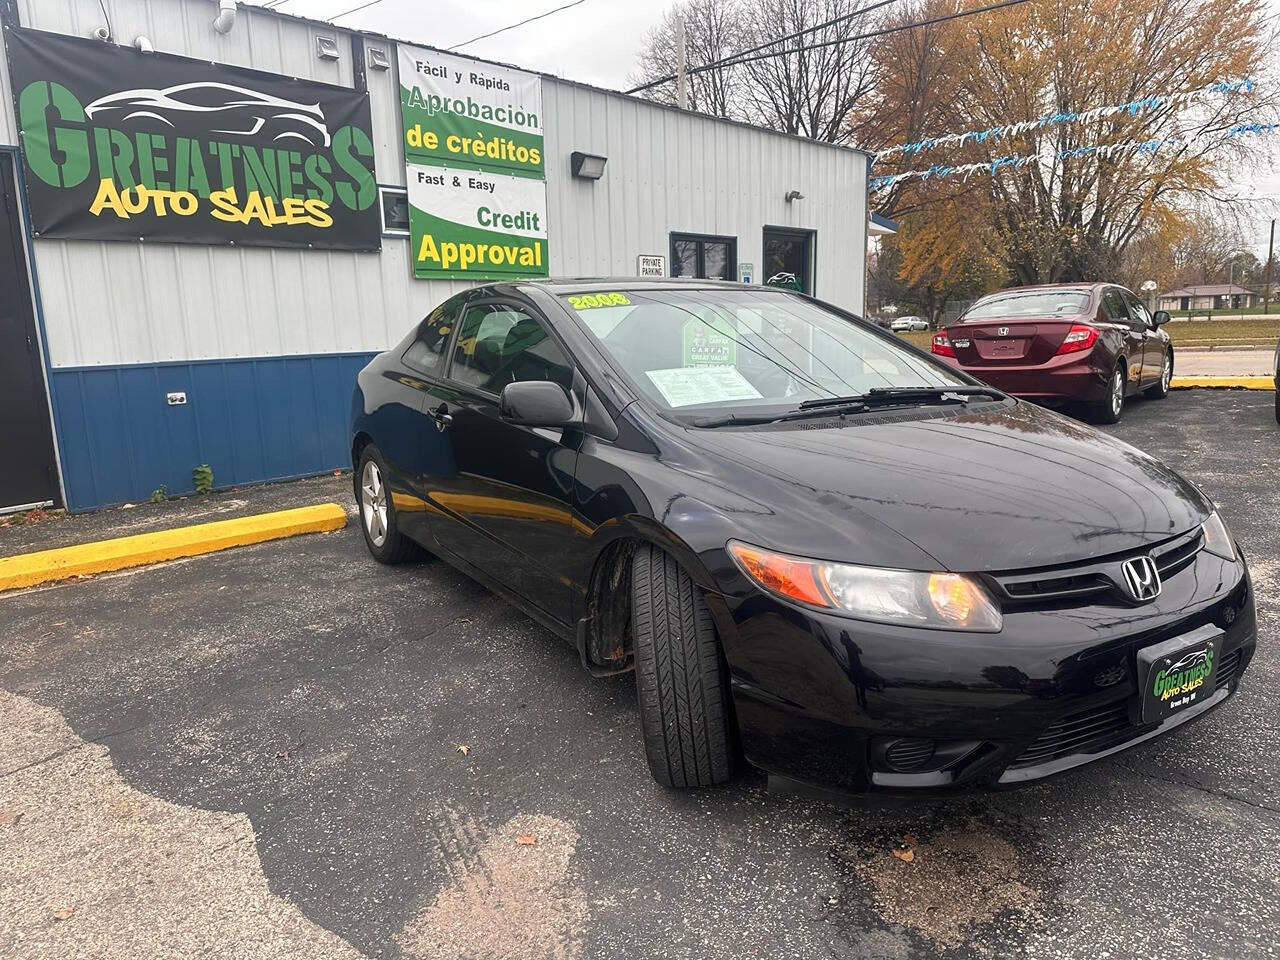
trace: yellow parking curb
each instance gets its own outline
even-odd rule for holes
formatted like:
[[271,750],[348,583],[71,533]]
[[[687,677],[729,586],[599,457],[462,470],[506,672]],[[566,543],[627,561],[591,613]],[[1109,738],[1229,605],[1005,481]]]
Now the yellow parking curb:
[[1212,388],[1240,388],[1258,390],[1275,390],[1275,379],[1270,376],[1177,376],[1172,379],[1171,388],[1180,389],[1203,387]]
[[348,519],[345,510],[334,502],[187,526],[14,556],[0,559],[0,591],[33,586],[41,583],[111,571],[224,550],[230,548],[309,533],[333,531],[344,527]]

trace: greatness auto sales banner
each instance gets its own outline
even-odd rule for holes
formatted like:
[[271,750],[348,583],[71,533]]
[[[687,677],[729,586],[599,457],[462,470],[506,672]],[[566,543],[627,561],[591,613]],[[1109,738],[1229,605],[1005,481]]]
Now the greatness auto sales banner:
[[407,172],[411,240],[415,277],[477,279],[548,275],[548,263],[541,77],[444,53],[403,45],[398,48],[402,121]]
[[364,92],[166,54],[148,54],[110,43],[12,27],[5,34],[20,129],[34,233],[43,237],[376,250],[382,246],[368,94]]

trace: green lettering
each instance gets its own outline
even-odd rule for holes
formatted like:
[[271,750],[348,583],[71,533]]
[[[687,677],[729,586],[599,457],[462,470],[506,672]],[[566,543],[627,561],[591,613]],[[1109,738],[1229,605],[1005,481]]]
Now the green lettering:
[[83,108],[70,90],[60,84],[41,81],[27,85],[19,96],[19,119],[21,124],[24,152],[29,167],[38,178],[53,187],[66,188],[78,186],[88,176],[90,165],[88,136],[84,130],[64,125],[58,121],[83,124],[85,120]]
[[374,154],[372,142],[364,131],[356,127],[344,126],[334,133],[332,151],[338,166],[351,178],[350,182],[340,181],[335,184],[337,196],[344,205],[353,210],[365,210],[373,204],[377,196],[377,186],[373,171],[360,161],[360,157],[367,158],[371,162]]
[[263,195],[278,199],[281,195],[275,160],[275,151],[270,148],[259,149],[245,144],[243,152],[246,188],[250,193],[256,190]]
[[312,188],[307,190],[306,195],[308,199],[317,199],[327,204],[332,204],[334,193],[332,184],[328,178],[332,173],[332,166],[326,157],[320,154],[312,154],[305,159],[304,170],[306,177],[312,184]]
[[94,147],[99,175],[102,179],[114,179],[120,190],[135,187],[137,182],[133,172],[133,165],[135,157],[133,142],[122,131],[103,128],[94,128]]
[[186,137],[177,138],[175,148],[175,189],[180,192],[191,192],[206,198],[211,194],[207,174],[199,144]]

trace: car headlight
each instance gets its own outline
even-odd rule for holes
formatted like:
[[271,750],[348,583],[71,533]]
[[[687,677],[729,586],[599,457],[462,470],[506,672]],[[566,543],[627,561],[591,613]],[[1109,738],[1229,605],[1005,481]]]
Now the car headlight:
[[1236,551],[1232,538],[1225,524],[1216,510],[1202,525],[1205,540],[1204,549],[1210,553],[1227,560],[1236,560]]
[[790,600],[871,621],[919,626],[928,628],[997,633],[1002,627],[1002,614],[986,590],[974,577],[953,573],[887,569],[813,560],[773,552],[732,540],[727,549],[741,570],[761,588]]

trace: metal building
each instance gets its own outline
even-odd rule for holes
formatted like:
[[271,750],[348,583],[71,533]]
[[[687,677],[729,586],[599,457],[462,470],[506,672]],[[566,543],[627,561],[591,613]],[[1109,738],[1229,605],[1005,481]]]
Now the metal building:
[[[217,0],[107,0],[111,37],[96,42],[232,65],[368,93],[381,225],[381,250],[364,251],[33,236],[31,198],[10,61],[14,27],[88,38],[109,27],[97,0],[0,0],[6,42],[0,80],[0,510],[52,503],[78,510],[192,490],[192,467],[208,463],[219,488],[350,467],[346,423],[354,376],[373,354],[393,343],[434,305],[471,280],[414,279],[413,253],[403,220],[406,167],[396,40],[243,5],[226,10]],[[804,290],[859,313],[863,306],[868,154],[670,108],[541,74],[549,270],[552,275],[634,275],[643,256],[668,273],[698,273],[759,282],[785,269]],[[574,176],[574,153],[605,159],[603,177]],[[510,61],[520,61],[519,40],[513,38]]]

